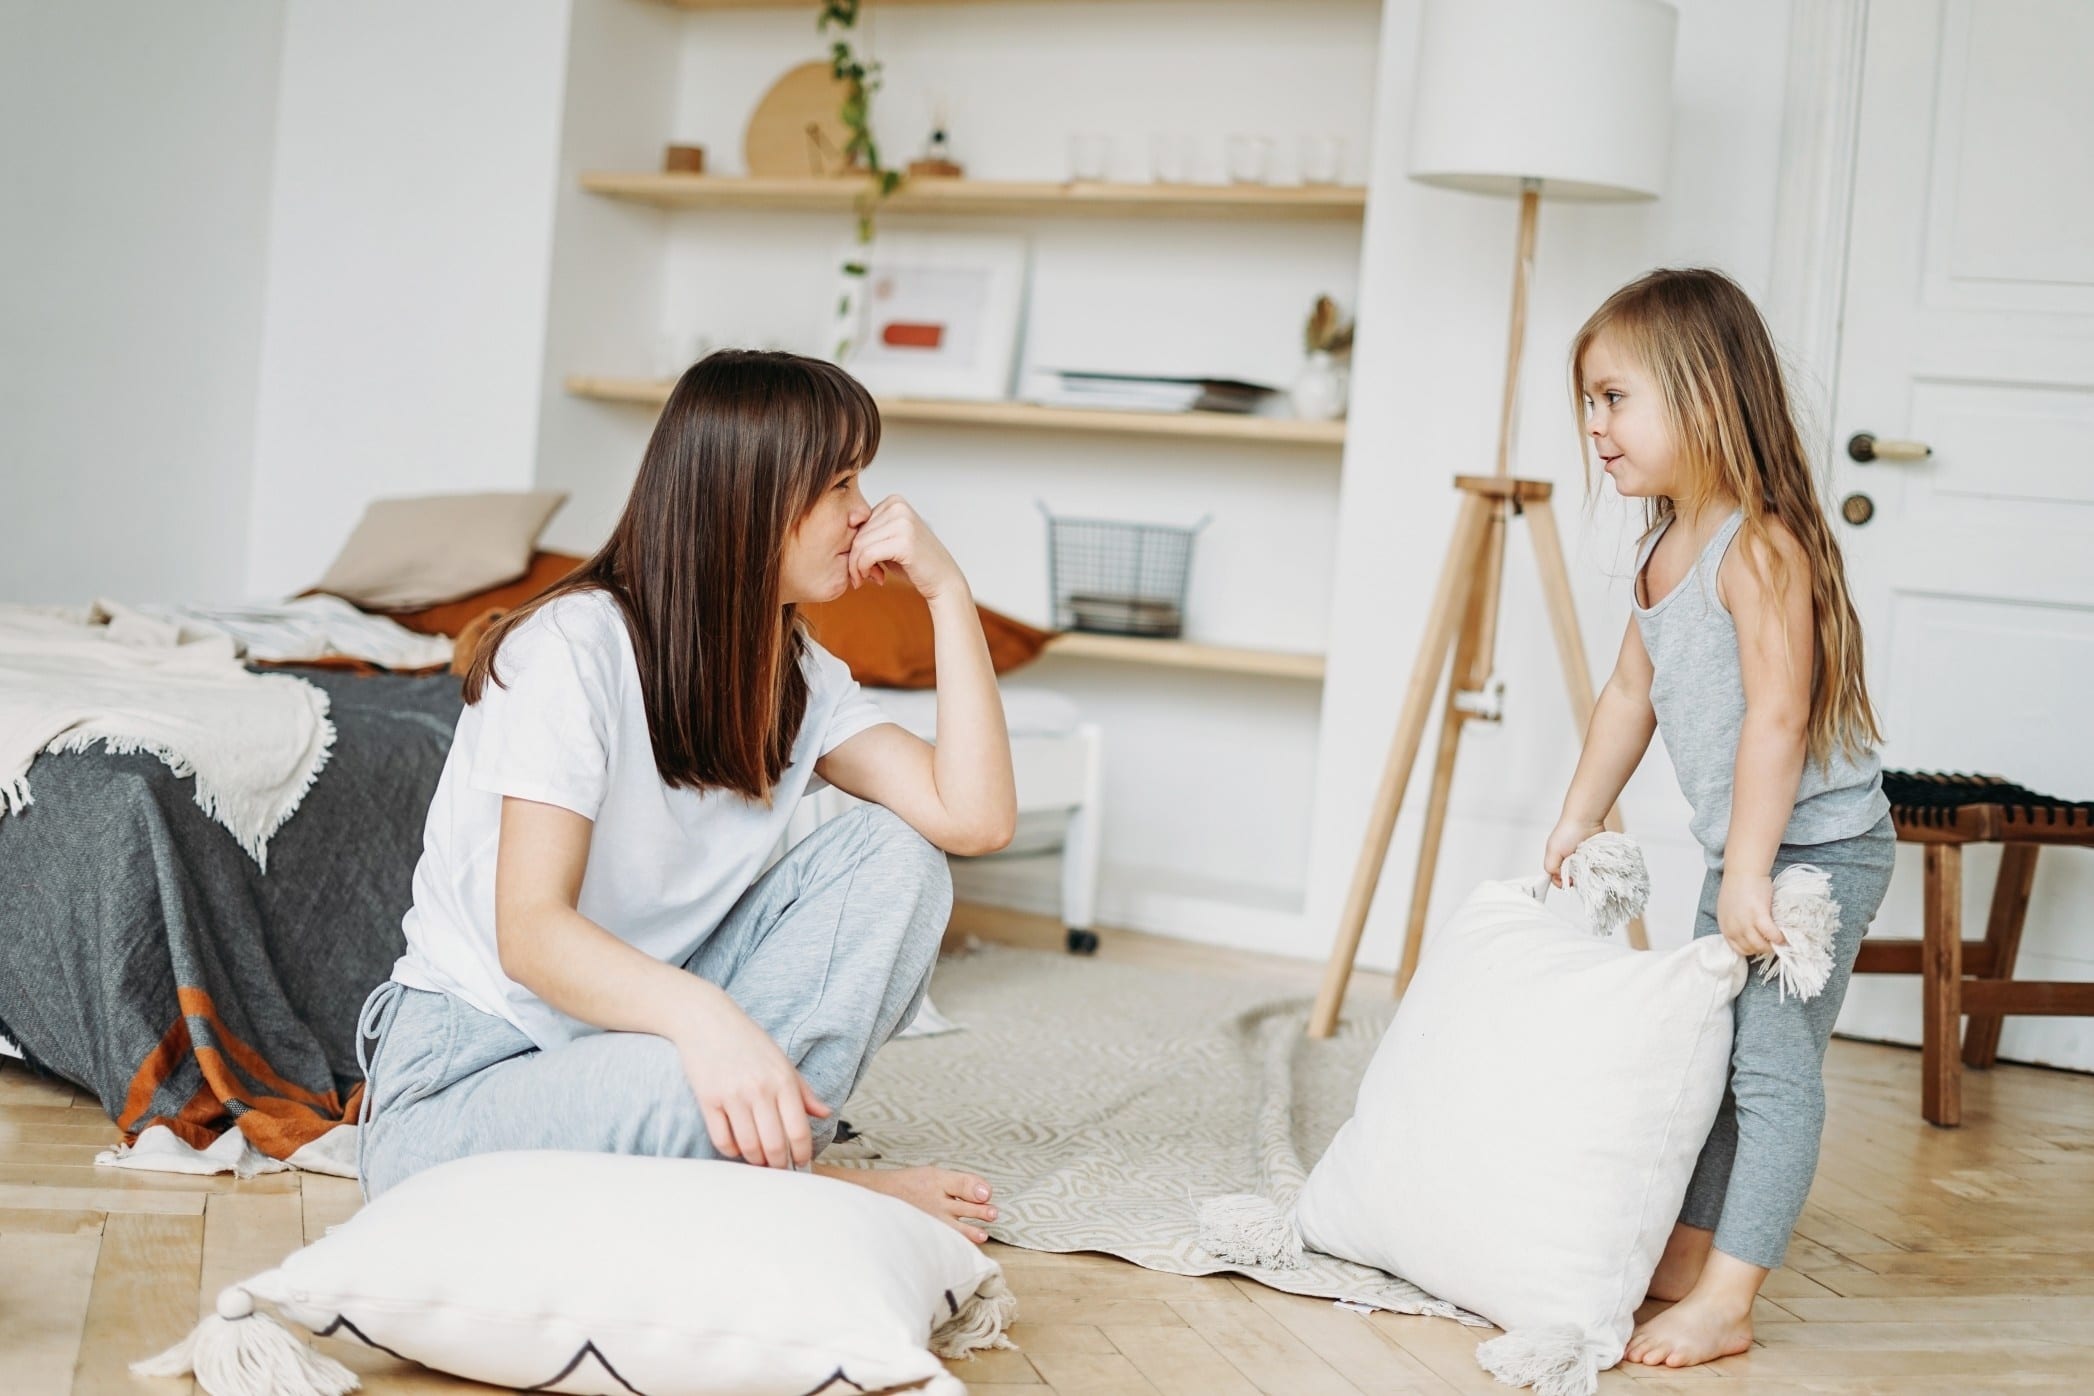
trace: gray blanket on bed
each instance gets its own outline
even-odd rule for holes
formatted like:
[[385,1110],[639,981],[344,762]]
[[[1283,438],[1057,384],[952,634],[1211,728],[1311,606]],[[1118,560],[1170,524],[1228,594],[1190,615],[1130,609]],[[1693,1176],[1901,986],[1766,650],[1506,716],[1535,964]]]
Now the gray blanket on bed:
[[292,818],[273,836],[266,875],[194,802],[191,785],[150,755],[42,755],[33,768],[35,804],[0,821],[0,1028],[40,1067],[93,1092],[129,1136],[157,1122],[198,1148],[235,1126],[263,1153],[282,1159],[344,1119],[359,1085],[353,1031],[361,1001],[398,957],[424,821],[461,710],[457,679],[294,670],[329,692],[337,737],[331,760]]

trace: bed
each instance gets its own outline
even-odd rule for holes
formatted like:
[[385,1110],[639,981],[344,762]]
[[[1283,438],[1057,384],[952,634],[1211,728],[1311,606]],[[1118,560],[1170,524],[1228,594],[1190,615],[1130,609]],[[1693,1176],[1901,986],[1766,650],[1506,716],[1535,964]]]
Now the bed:
[[337,739],[324,772],[269,843],[267,873],[194,802],[191,782],[151,755],[46,754],[34,762],[35,804],[0,821],[0,895],[7,910],[7,934],[0,938],[0,1027],[31,1064],[91,1091],[128,1135],[161,1123],[180,1144],[246,1172],[262,1157],[342,1172],[340,1156],[306,1152],[354,1110],[359,1084],[353,1033],[359,1005],[404,948],[400,927],[421,842],[423,817],[445,760],[460,704],[457,680],[448,674],[419,677],[291,667],[328,694]]

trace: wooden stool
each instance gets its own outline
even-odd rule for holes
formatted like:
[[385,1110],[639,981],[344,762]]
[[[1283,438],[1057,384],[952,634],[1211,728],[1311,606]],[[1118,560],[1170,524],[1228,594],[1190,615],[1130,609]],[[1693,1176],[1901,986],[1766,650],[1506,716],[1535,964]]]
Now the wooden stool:
[[[1924,845],[1923,937],[1919,939],[1866,939],[1860,950],[1854,972],[1920,974],[1923,978],[1923,1118],[1938,1126],[1960,1124],[1962,1067],[1989,1068],[1995,1061],[2004,1014],[2094,1015],[2094,983],[2012,979],[2040,849],[2045,844],[2094,847],[2094,803],[2056,800],[1994,777],[1885,772],[1884,782],[1899,840]],[[1962,848],[1970,843],[2001,843],[2003,855],[1983,941],[1962,939]],[[1971,1022],[1957,1052],[1961,1019],[1967,1013]]]

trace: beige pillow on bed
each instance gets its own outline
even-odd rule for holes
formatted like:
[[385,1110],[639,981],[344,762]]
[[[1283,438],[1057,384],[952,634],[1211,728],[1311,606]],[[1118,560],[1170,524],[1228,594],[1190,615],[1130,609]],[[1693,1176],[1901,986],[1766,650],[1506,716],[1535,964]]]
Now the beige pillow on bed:
[[370,502],[352,534],[315,590],[335,595],[369,609],[415,608],[449,601],[520,577],[528,570],[539,534],[568,496],[557,490],[377,499]]

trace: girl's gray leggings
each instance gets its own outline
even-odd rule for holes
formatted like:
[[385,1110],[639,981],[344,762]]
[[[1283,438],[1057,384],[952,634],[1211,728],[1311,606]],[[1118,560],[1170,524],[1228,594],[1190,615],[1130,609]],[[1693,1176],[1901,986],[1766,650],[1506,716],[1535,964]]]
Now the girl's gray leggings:
[[[367,1070],[368,1117],[359,1134],[359,1173],[368,1199],[418,1171],[460,1157],[499,1150],[554,1149],[715,1158],[700,1108],[669,1040],[649,1034],[604,1031],[542,1051],[514,1026],[452,997],[387,982],[370,995],[359,1030],[359,1051],[377,1039]],[[784,1049],[821,1100],[840,1110],[878,1049],[909,1021],[923,997],[951,909],[951,882],[944,857],[894,813],[868,804],[833,819],[804,839],[749,889],[683,968],[718,985]],[[818,1150],[833,1139],[836,1117],[812,1121]]]
[[[1814,1178],[1825,1111],[1822,1064],[1862,938],[1887,892],[1896,848],[1891,820],[1887,817],[1867,833],[1827,844],[1781,846],[1773,870],[1809,863],[1827,871],[1840,914],[1831,975],[1823,991],[1806,1004],[1751,975],[1735,1004],[1731,1083],[1692,1177],[1679,1220],[1714,1233],[1714,1246],[1731,1256],[1768,1269],[1779,1268]],[[1695,935],[1718,935],[1717,909],[1722,871],[1712,868],[1705,878]]]

